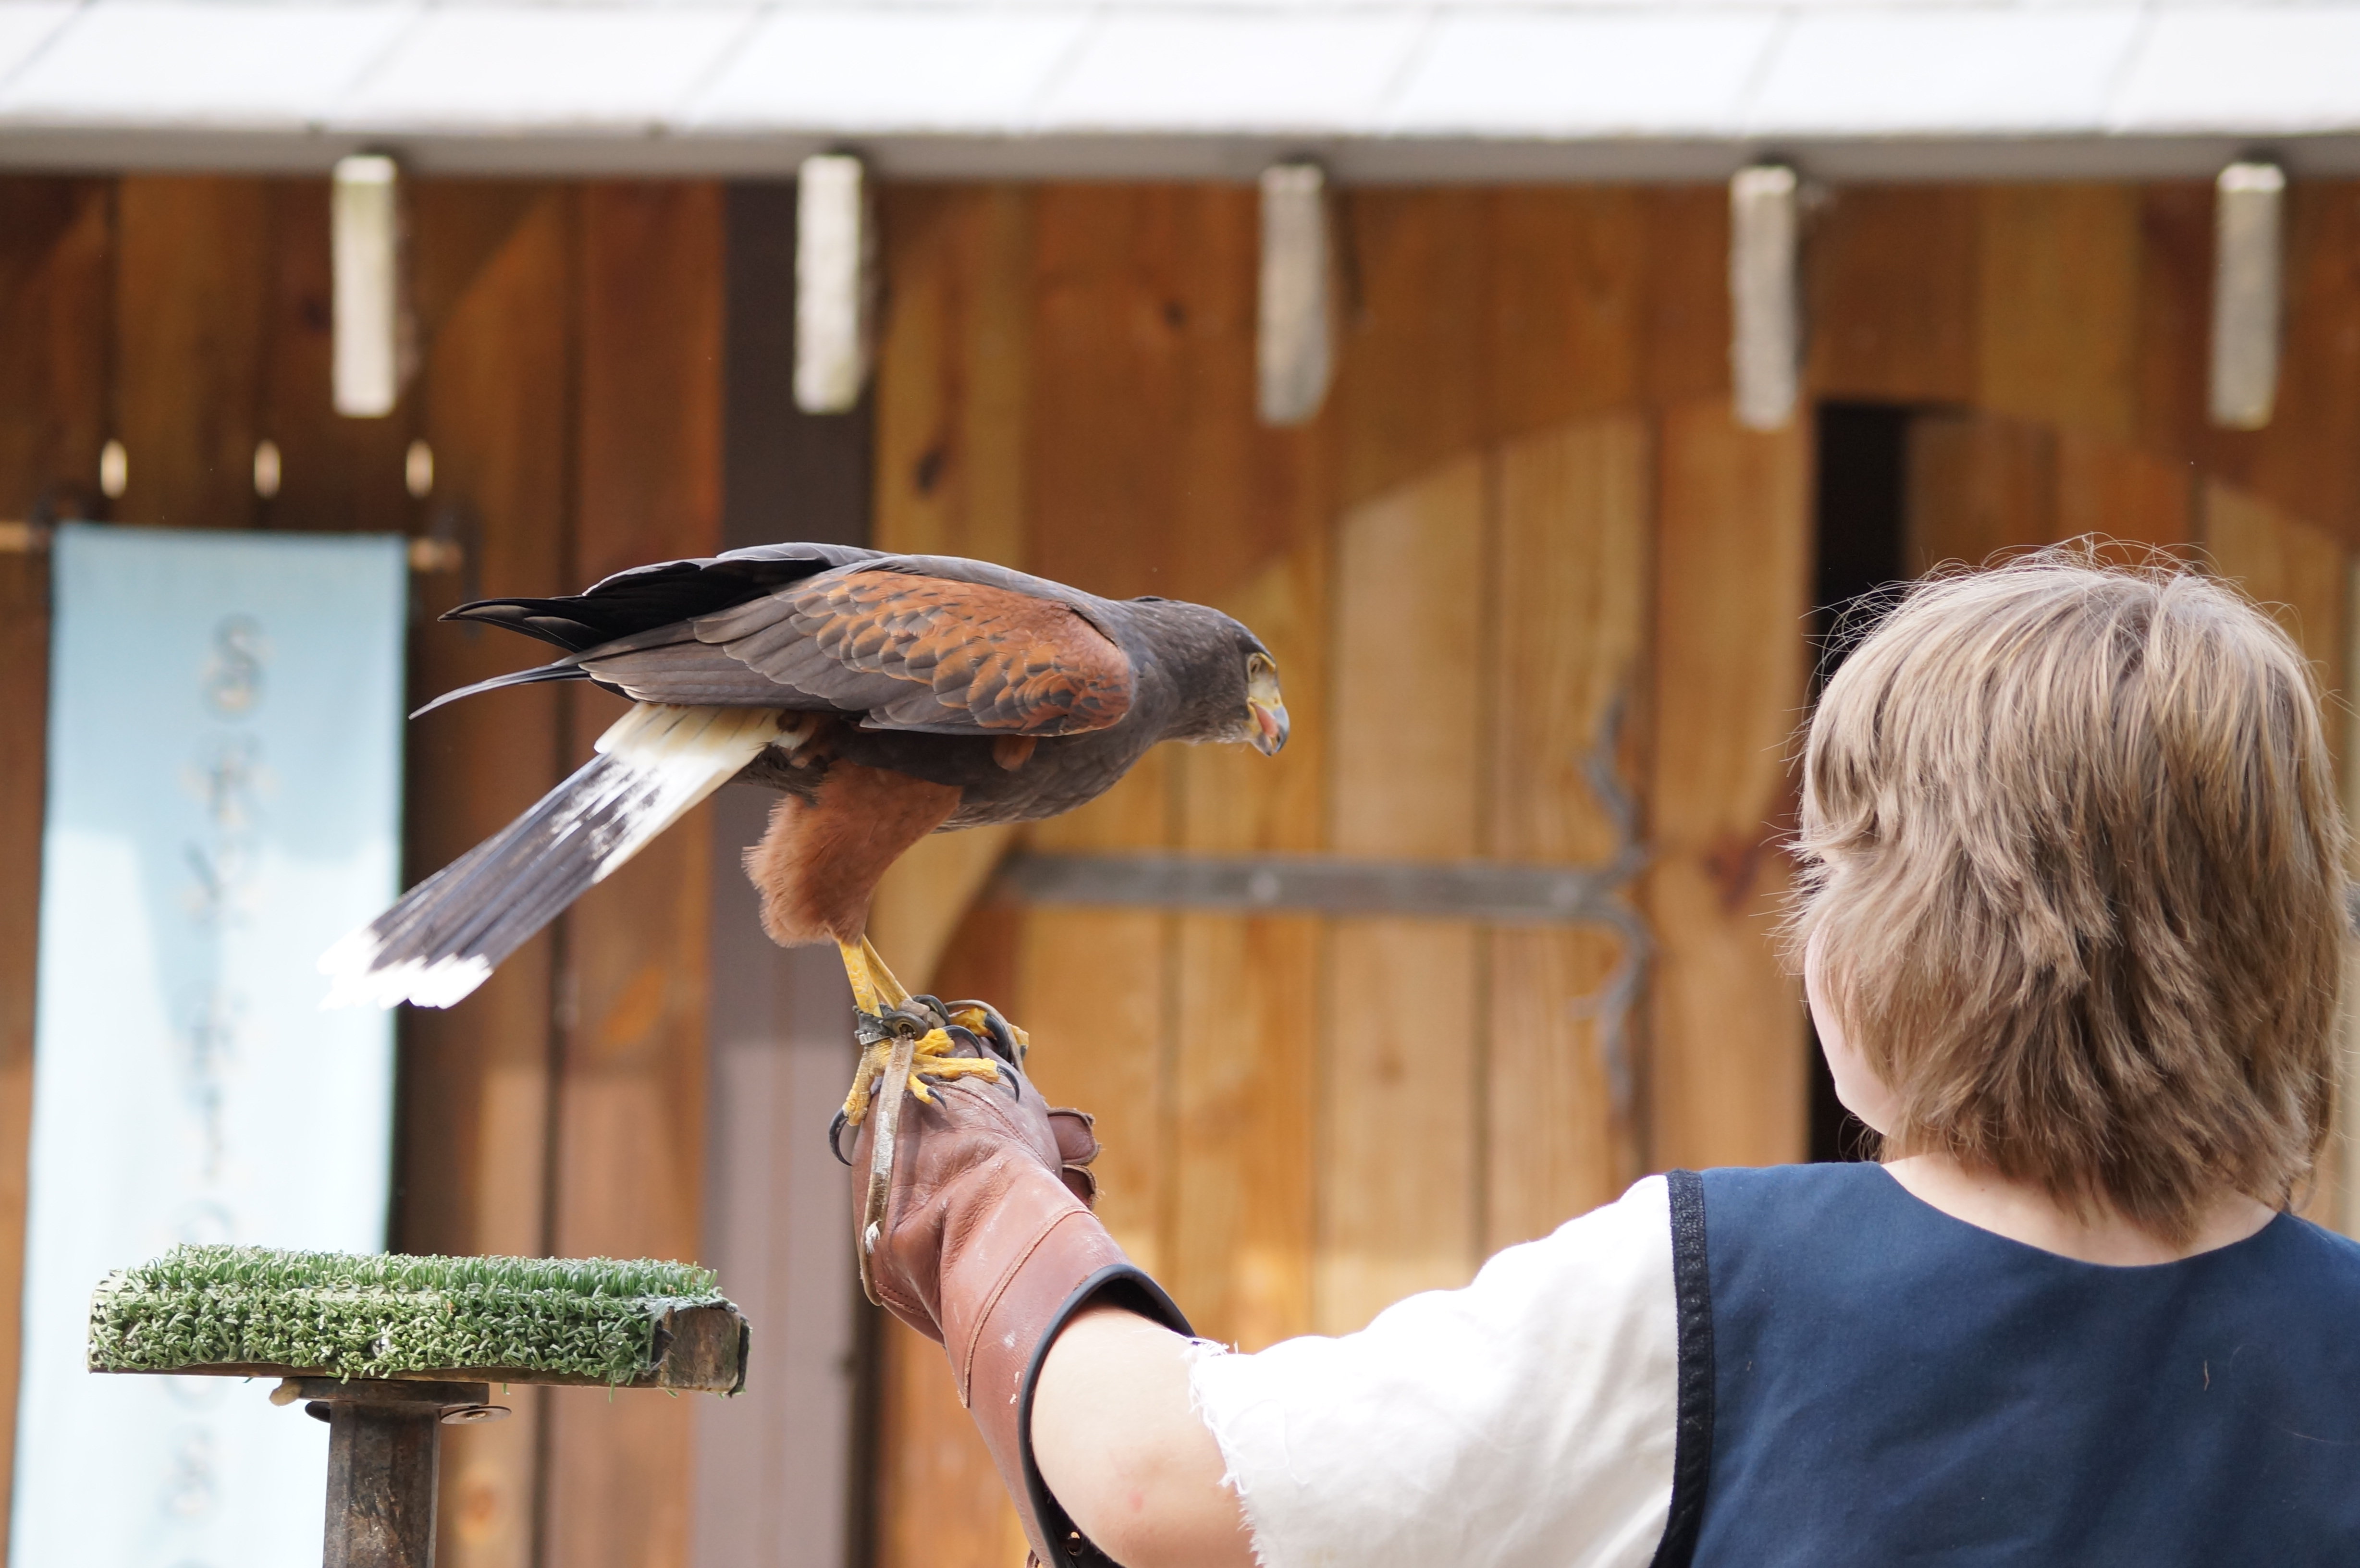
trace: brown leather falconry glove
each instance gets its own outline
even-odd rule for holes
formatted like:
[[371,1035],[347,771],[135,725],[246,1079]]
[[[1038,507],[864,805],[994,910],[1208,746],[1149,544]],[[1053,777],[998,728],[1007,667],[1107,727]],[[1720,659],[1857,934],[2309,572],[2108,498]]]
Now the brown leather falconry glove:
[[[952,1026],[953,1056],[991,1058],[998,1067],[997,1080],[970,1075],[928,1084],[933,1105],[903,1098],[895,1119],[890,1178],[874,1239],[867,1238],[867,1193],[856,1196],[856,1246],[866,1244],[865,1276],[876,1299],[903,1322],[945,1346],[959,1397],[976,1421],[1022,1517],[1033,1556],[1047,1568],[1112,1568],[1111,1562],[1081,1534],[1047,1490],[1033,1458],[1029,1431],[1033,1392],[1047,1348],[1084,1305],[1109,1300],[1187,1335],[1189,1324],[1160,1287],[1128,1259],[1090,1210],[1097,1188],[1087,1167],[1099,1148],[1086,1113],[1049,1107],[1022,1072],[1019,1039],[994,1014],[979,1032]],[[880,1105],[858,1127],[850,1161],[858,1172],[869,1172]],[[973,1022],[973,1004],[956,1004],[953,1011]]]

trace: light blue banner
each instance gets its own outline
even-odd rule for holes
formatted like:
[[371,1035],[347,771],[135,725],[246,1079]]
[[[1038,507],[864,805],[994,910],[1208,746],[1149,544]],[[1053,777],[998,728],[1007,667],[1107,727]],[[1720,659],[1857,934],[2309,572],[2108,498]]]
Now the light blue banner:
[[10,1552],[11,1568],[317,1568],[321,1553],[326,1429],[240,1379],[89,1375],[83,1368],[83,1330],[91,1290],[105,1273],[191,1240],[377,1252],[385,1247],[392,1094],[390,1018],[373,1009],[322,1012],[317,953],[397,894],[406,561],[390,537],[234,534],[76,525],[57,531],[24,1345]]

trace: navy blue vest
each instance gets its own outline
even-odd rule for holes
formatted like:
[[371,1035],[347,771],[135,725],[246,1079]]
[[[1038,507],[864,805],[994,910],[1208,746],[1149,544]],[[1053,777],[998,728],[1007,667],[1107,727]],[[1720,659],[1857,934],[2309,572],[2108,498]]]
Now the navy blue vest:
[[2247,1240],[2174,1264],[2114,1269],[2062,1258],[1972,1227],[1913,1199],[1878,1166],[1855,1164],[1674,1173],[1671,1186],[1681,1381],[1675,1496],[1657,1568],[1984,1568],[1989,1565],[2152,1568],[2360,1564],[2360,1246],[2283,1214]]

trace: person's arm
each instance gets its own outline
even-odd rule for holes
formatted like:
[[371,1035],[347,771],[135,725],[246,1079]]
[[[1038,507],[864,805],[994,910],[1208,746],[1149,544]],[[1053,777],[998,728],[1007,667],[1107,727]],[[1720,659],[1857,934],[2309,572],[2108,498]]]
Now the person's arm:
[[1239,1498],[1224,1482],[1225,1463],[1212,1432],[1191,1406],[1187,1339],[1120,1307],[1093,1307],[1077,1315],[1052,1345],[1041,1371],[1034,1398],[1031,1433],[1035,1460],[1050,1490],[1082,1531],[1125,1568],[1253,1568],[1251,1541]]

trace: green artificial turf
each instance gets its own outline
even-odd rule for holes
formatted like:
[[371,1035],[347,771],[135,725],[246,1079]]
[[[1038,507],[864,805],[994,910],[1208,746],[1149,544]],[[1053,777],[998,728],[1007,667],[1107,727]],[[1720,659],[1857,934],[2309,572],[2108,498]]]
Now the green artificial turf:
[[672,1308],[723,1304],[713,1272],[694,1266],[640,1260],[364,1256],[220,1246],[180,1246],[157,1260],[111,1274],[93,1293],[87,1362],[95,1370],[161,1372],[201,1365],[269,1365],[374,1377],[464,1368],[498,1368],[623,1383],[653,1366],[657,1323]]

